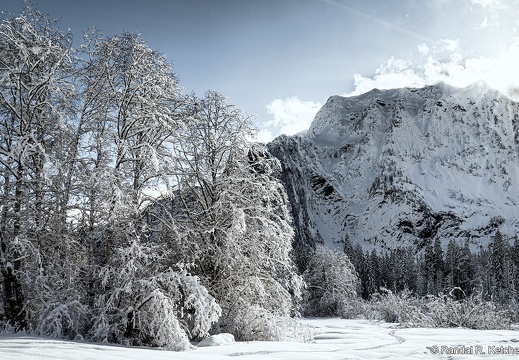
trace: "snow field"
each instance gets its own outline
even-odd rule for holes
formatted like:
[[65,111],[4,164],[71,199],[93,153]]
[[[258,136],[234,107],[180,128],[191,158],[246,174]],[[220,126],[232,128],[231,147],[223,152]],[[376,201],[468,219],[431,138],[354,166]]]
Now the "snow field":
[[504,359],[519,358],[519,332],[511,330],[487,331],[458,328],[399,328],[398,325],[364,320],[324,319],[304,319],[300,322],[314,329],[314,343],[278,342],[228,342],[220,346],[197,347],[188,352],[172,352],[155,349],[66,341],[26,335],[0,335],[0,359],[5,360],[46,360],[50,359],[63,360],[158,360],[175,359],[196,360],[223,359],[258,360],[277,359],[281,360],[298,359],[320,360],[367,359]]

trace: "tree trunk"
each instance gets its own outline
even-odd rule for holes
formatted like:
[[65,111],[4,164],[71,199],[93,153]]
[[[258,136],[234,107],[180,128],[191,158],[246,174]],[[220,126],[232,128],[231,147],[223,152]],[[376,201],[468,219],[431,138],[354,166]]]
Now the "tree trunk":
[[[4,309],[6,319],[10,324],[15,326],[16,331],[27,329],[26,314],[24,307],[24,297],[20,281],[16,276],[16,271],[11,267],[2,267],[2,276],[4,280],[4,294],[5,298]],[[15,268],[19,265],[19,261],[15,262],[13,267]]]
[[[6,318],[17,330],[27,329],[26,315],[24,307],[25,300],[21,284],[19,279],[17,273],[21,267],[21,254],[16,253],[11,255],[15,260],[10,264],[3,262],[1,271],[4,281],[4,298],[5,296],[4,310]],[[18,170],[16,178],[15,187],[13,230],[13,241],[19,236],[21,231],[21,199],[23,195],[22,185],[22,165],[18,163]],[[2,233],[1,247],[2,253],[6,255],[7,246],[4,237],[4,233]]]

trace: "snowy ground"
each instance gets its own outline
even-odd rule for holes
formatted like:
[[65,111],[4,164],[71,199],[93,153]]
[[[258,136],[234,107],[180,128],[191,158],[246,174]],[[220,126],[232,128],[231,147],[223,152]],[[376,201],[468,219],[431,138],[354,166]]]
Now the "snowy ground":
[[0,335],[0,360],[32,360],[43,359],[76,360],[97,359],[108,360],[149,360],[184,359],[192,360],[227,359],[252,359],[256,360],[275,359],[306,359],[310,360],[331,359],[482,359],[500,359],[519,358],[519,331],[481,331],[465,329],[452,329],[398,328],[394,324],[374,323],[364,320],[320,319],[309,319],[301,321],[314,328],[315,343],[265,342],[234,343],[216,347],[201,347],[191,351],[178,353],[154,349],[135,348],[78,342],[72,342],[29,336]]

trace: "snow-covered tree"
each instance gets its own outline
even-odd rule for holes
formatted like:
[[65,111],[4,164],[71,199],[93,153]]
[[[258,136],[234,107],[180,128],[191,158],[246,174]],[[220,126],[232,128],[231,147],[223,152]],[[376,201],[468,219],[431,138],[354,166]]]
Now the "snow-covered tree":
[[251,148],[249,139],[253,131],[251,119],[243,116],[240,110],[226,102],[225,98],[217,92],[209,91],[194,104],[193,114],[195,122],[193,126],[183,129],[178,137],[177,160],[179,189],[174,193],[183,210],[174,219],[176,226],[181,227],[177,254],[194,262],[194,270],[222,306],[222,316],[219,323],[220,329],[231,332],[239,339],[274,339],[283,335],[274,331],[279,320],[294,314],[296,310],[294,304],[300,296],[301,282],[292,261],[290,252],[293,236],[285,191],[280,182],[274,178],[273,173],[279,166],[278,161],[267,156],[266,149]]
[[307,269],[303,275],[308,291],[308,306],[307,313],[320,316],[344,316],[348,314],[351,305],[357,294],[357,289],[359,281],[354,268],[347,255],[342,252],[337,251],[318,244],[314,253],[310,256]]
[[[1,234],[0,265],[3,281],[4,309],[7,320],[21,327],[27,326],[27,303],[35,292],[35,285],[29,283],[45,272],[49,276],[53,273],[54,257],[64,250],[63,245],[66,238],[66,205],[63,200],[66,196],[57,177],[61,164],[64,149],[60,146],[68,134],[64,118],[64,100],[72,93],[71,80],[71,34],[60,32],[56,22],[48,19],[29,5],[17,16],[2,19],[0,29],[0,171],[2,178],[2,209],[0,213]],[[27,275],[30,268],[34,272]],[[32,294],[26,293],[29,287]]]
[[135,239],[130,245],[116,249],[112,265],[101,268],[99,275],[104,290],[96,299],[96,312],[90,333],[93,340],[135,344],[148,344],[176,350],[187,350],[190,346],[189,340],[197,337],[204,338],[213,324],[218,320],[221,310],[205,287],[201,285],[198,278],[189,274],[182,264],[177,264],[176,268],[165,267],[165,257],[169,256],[169,249],[156,245],[144,244],[137,235]]
[[80,199],[85,205],[82,209],[90,260],[89,296],[95,320],[90,333],[96,340],[122,342],[134,341],[177,349],[185,349],[192,338],[203,337],[219,316],[221,310],[198,279],[190,274],[189,258],[179,257],[173,262],[174,253],[162,243],[154,243],[149,236],[148,224],[142,211],[152,199],[147,192],[162,185],[164,191],[172,173],[172,150],[178,129],[185,126],[188,119],[183,111],[189,97],[183,96],[171,67],[162,55],[150,49],[139,36],[132,34],[104,38],[95,31],[85,36],[84,56],[81,69],[80,119],[83,123],[84,134],[79,153],[83,174],[81,178],[83,192]]
[[[297,313],[302,285],[291,258],[292,231],[285,190],[275,175],[281,167],[264,148],[251,146],[252,121],[213,90],[200,99],[183,95],[174,72],[164,56],[150,49],[138,35],[125,33],[119,36],[103,37],[96,29],[86,34],[78,53],[71,48],[71,34],[60,32],[58,26],[29,5],[23,13],[0,22],[0,248],[1,312],[16,329],[29,328],[48,336],[75,338],[83,336],[96,340],[147,344],[175,349],[188,349],[190,340],[206,336],[211,327],[229,331],[243,339],[283,339],[286,320]],[[151,192],[170,190],[172,207],[164,206],[165,200],[156,201]]]
[[[80,118],[86,131],[82,151],[85,191],[81,198],[86,202],[84,216],[91,229],[94,223],[112,224],[137,220],[143,204],[149,200],[146,195],[152,190],[167,182],[166,176],[171,173],[170,164],[171,143],[175,130],[184,124],[184,117],[180,109],[185,105],[187,97],[182,95],[175,74],[163,55],[150,49],[138,35],[126,33],[104,39],[98,31],[85,35],[85,45],[81,48],[85,55],[81,71],[81,97]],[[113,249],[117,247],[118,229],[107,227],[104,236],[104,262],[109,263]]]

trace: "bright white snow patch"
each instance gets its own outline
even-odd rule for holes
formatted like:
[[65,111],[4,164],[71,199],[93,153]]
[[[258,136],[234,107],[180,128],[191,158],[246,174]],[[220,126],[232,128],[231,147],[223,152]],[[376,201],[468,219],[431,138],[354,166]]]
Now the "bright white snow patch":
[[233,335],[228,333],[220,333],[222,334],[213,335],[206,338],[199,342],[196,346],[200,347],[219,346],[233,343],[235,340]]
[[519,350],[519,332],[510,330],[490,331],[463,329],[400,328],[395,324],[372,322],[365,320],[319,319],[309,319],[301,321],[315,329],[315,343],[272,342],[236,342],[220,347],[199,347],[194,350],[180,353],[143,348],[127,347],[64,341],[39,337],[16,335],[0,335],[0,359],[5,360],[28,360],[49,359],[68,360],[91,359],[116,360],[142,360],[191,359],[195,360],[229,359],[229,358],[258,360],[275,359],[310,359],[314,360],[355,359],[471,359],[479,358],[490,359],[503,359],[518,356],[498,354],[497,352]]

